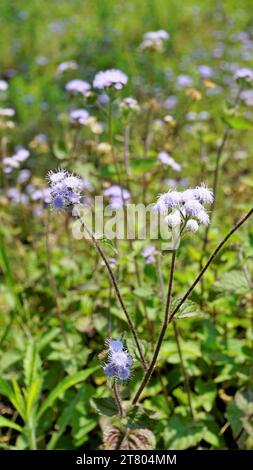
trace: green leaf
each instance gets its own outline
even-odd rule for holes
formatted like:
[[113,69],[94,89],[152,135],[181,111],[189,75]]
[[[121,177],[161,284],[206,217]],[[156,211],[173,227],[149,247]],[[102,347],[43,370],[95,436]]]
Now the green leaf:
[[21,433],[23,432],[23,428],[14,422],[2,416],[0,416],[0,427],[6,427],[14,429]]
[[118,409],[116,404],[114,400],[110,397],[105,397],[107,398],[94,398],[91,400],[91,404],[94,409],[101,415],[104,415],[110,417],[114,416],[118,414]]
[[30,387],[30,386],[35,380],[38,376],[38,374],[41,374],[41,363],[39,355],[35,344],[32,340],[28,345],[25,354],[23,366],[24,368],[25,383],[28,388]]
[[14,379],[12,380],[13,392],[12,403],[13,403],[16,409],[19,413],[21,417],[25,420],[25,401],[20,388],[16,380]]
[[227,124],[232,128],[239,130],[249,130],[253,129],[253,124],[249,121],[243,117],[226,116],[223,121]]
[[214,402],[217,392],[217,388],[213,381],[205,382],[201,381],[203,380],[198,379],[196,382],[195,387],[196,392],[199,394],[199,401],[200,405],[204,408],[206,412],[210,412],[213,406]]
[[250,289],[246,279],[245,278],[244,274],[240,271],[234,270],[224,273],[221,279],[215,282],[215,286],[218,291],[223,292],[229,292],[239,294],[243,294],[247,293]]
[[142,406],[136,405],[131,408],[128,414],[127,428],[128,427],[132,429],[144,428],[146,427],[150,429],[154,427],[155,420],[151,417],[153,413],[149,410],[143,408]]
[[27,419],[29,419],[34,411],[35,406],[38,402],[40,395],[42,383],[41,377],[37,377],[30,385],[28,391],[27,390],[26,407],[26,415]]
[[44,402],[41,407],[38,413],[38,418],[41,418],[44,413],[48,408],[52,406],[56,399],[60,397],[67,389],[79,383],[84,381],[93,373],[97,370],[98,370],[99,366],[98,366],[91,368],[84,371],[78,372],[72,376],[66,377],[61,381],[49,395]]
[[58,421],[57,426],[59,429],[55,432],[53,433],[51,438],[48,444],[47,445],[47,449],[52,451],[55,447],[59,439],[62,435],[64,432],[66,427],[69,423],[71,420],[77,403],[82,395],[81,394],[82,390],[80,390],[75,397],[71,402],[64,410]]
[[182,450],[197,446],[203,437],[203,423],[199,422],[193,422],[191,419],[175,416],[169,420],[167,428],[164,433],[164,437],[166,449]]
[[[193,317],[197,317],[201,316],[202,313],[198,305],[192,301],[186,300],[183,304],[179,309],[175,316],[176,319],[180,319]],[[176,307],[179,302],[180,302],[180,298],[179,298],[172,300],[172,312]]]

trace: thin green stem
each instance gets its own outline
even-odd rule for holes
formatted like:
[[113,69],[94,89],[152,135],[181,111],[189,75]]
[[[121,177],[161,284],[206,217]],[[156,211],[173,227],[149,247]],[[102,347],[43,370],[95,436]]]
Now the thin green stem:
[[124,416],[124,412],[121,397],[119,388],[119,384],[116,382],[114,382],[113,388],[115,400],[117,405],[119,414],[119,418],[121,418],[121,420]]
[[103,260],[106,267],[114,288],[116,296],[124,314],[137,347],[141,360],[144,369],[147,370],[147,364],[144,356],[142,350],[140,342],[134,325],[125,305],[116,279],[111,267],[104,252],[93,234],[89,229],[83,220],[80,219],[85,231],[89,236],[96,250]]
[[217,255],[226,243],[230,238],[250,217],[253,213],[253,207],[228,233],[218,245],[209,258],[207,262],[195,279],[193,283],[190,287],[167,319],[166,325],[164,322],[154,354],[149,367],[144,376],[139,388],[136,393],[133,400],[134,405],[139,399],[141,394],[148,382],[153,372],[160,349],[162,342],[162,340],[166,332],[168,326],[172,321],[175,316],[184,303],[190,295],[205,273]]
[[169,314],[171,302],[173,282],[175,265],[176,255],[176,251],[173,251],[172,256],[169,279],[167,297],[165,309],[164,316],[163,324],[159,335],[155,349],[150,365],[145,373],[142,381],[139,388],[136,393],[133,399],[132,404],[136,404],[143,390],[147,384],[154,370],[159,352],[166,332],[169,318]]

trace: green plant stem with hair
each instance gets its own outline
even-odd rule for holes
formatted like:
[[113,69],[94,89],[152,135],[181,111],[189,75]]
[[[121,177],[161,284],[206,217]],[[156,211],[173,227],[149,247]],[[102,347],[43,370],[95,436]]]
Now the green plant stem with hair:
[[175,253],[172,258],[171,269],[167,299],[164,322],[160,333],[158,341],[149,366],[135,395],[132,402],[133,404],[137,403],[146,385],[147,385],[156,365],[156,362],[159,354],[163,339],[166,333],[168,325],[171,323],[175,316],[192,292],[196,286],[200,281],[211,264],[226,243],[237,230],[250,218],[253,213],[253,207],[227,234],[221,241],[217,246],[209,258],[205,265],[201,270],[193,282],[170,315],[166,314],[168,308],[168,304],[170,304],[170,299],[171,291],[170,293],[171,278],[174,271]]
[[124,416],[124,412],[121,397],[120,393],[119,384],[115,381],[113,385],[113,388],[115,400],[118,408],[119,417],[121,420]]

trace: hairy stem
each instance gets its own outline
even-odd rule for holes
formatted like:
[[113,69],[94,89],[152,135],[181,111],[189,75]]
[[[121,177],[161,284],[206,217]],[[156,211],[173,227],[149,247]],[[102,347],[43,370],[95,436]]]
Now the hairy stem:
[[[180,362],[180,365],[182,372],[184,380],[184,387],[187,395],[189,410],[192,418],[194,419],[193,406],[192,408],[191,396],[190,391],[189,378],[186,367],[185,366],[182,349],[181,350],[180,337],[180,333],[175,322],[173,322],[173,329],[178,353]],[[162,297],[165,303],[166,299],[164,285],[162,274],[161,263],[161,256],[159,253],[157,256],[157,269],[160,287]],[[163,391],[164,393],[164,388]]]
[[113,386],[114,395],[115,399],[118,409],[119,414],[119,418],[123,418],[124,416],[124,412],[121,398],[120,393],[119,386],[117,382],[115,382]]
[[190,387],[189,376],[184,363],[183,355],[180,343],[180,339],[179,338],[180,336],[179,331],[175,322],[176,321],[172,322],[175,337],[179,356],[181,369],[184,379],[184,383],[185,391],[187,396],[188,404],[190,412],[192,419],[194,419],[194,414],[192,405]]
[[137,402],[143,390],[147,384],[154,370],[159,352],[161,347],[164,336],[166,332],[169,318],[169,314],[171,302],[174,273],[176,255],[176,251],[173,251],[172,256],[168,288],[166,304],[165,308],[163,324],[158,338],[153,357],[149,366],[144,376],[140,386],[135,395],[132,402],[134,404]]

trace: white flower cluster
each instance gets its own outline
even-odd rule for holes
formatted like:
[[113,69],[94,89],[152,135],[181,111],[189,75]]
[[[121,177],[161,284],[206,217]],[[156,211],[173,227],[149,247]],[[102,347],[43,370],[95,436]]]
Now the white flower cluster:
[[112,70],[101,71],[97,73],[93,81],[93,87],[99,89],[111,88],[112,87],[117,90],[119,90],[123,88],[123,86],[127,84],[128,79],[127,75],[122,72],[122,71],[115,69],[110,69]]
[[167,214],[164,220],[171,229],[181,225],[182,231],[184,230],[192,232],[197,232],[200,224],[207,226],[210,222],[209,216],[204,207],[204,206],[213,202],[213,192],[203,184],[202,185],[182,191],[170,191],[159,196],[158,200],[155,206],[155,210],[164,215]]
[[143,40],[140,46],[141,51],[142,50],[148,50],[162,52],[164,46],[164,42],[169,39],[169,33],[163,30],[158,30],[160,31],[154,31],[145,33],[143,37]]

